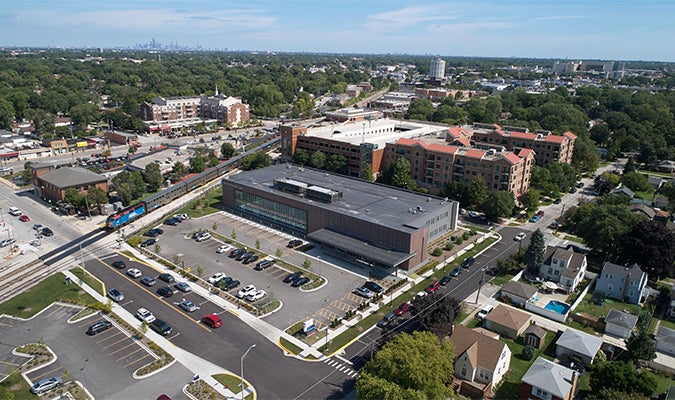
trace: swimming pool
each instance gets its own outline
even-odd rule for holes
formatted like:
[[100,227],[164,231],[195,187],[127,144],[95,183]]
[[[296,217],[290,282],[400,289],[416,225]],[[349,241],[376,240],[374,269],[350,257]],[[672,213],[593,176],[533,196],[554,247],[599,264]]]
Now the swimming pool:
[[570,307],[568,304],[554,300],[550,300],[546,305],[544,308],[562,315],[566,314],[569,311]]

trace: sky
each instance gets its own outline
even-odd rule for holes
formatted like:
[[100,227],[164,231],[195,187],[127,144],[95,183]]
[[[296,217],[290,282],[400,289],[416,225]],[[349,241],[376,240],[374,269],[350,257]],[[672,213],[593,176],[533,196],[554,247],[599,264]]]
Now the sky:
[[22,0],[2,0],[0,10],[0,46],[33,47],[124,47],[155,40],[160,43],[214,49],[296,52],[382,54],[390,53],[448,56],[510,57],[561,59],[643,60],[675,62],[675,0],[476,0],[468,1],[330,0],[245,0],[241,1],[209,0]]

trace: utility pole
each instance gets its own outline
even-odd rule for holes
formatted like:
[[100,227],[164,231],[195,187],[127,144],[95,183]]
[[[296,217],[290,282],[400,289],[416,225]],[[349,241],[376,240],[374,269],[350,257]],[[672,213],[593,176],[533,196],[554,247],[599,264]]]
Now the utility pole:
[[485,276],[485,268],[481,268],[482,274],[481,278],[479,282],[479,286],[478,288],[477,295],[475,303],[478,304],[480,294],[482,286]]

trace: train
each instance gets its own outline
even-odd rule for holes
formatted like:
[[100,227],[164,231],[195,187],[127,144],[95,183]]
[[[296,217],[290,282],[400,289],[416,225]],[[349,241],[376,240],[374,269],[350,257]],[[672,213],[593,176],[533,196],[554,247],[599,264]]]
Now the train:
[[231,171],[240,165],[242,160],[247,156],[254,153],[267,150],[279,144],[281,138],[275,137],[274,139],[267,141],[261,145],[244,152],[223,162],[216,166],[208,169],[183,181],[173,185],[168,188],[156,193],[133,205],[129,206],[110,216],[106,220],[105,229],[111,231],[115,230],[130,223],[160,207],[170,203],[174,200],[215,179]]

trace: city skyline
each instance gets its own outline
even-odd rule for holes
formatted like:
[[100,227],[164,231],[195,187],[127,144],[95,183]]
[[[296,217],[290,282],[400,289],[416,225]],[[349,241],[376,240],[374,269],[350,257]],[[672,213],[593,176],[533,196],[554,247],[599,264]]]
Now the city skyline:
[[674,37],[675,29],[671,23],[675,16],[675,4],[657,0],[635,1],[560,1],[510,0],[495,2],[482,0],[471,2],[450,1],[420,4],[407,1],[333,1],[313,2],[302,0],[279,2],[255,0],[244,3],[227,3],[215,0],[193,3],[182,0],[152,1],[140,3],[123,0],[112,2],[27,0],[6,5],[0,13],[0,47],[128,48],[154,39],[159,43],[175,43],[185,47],[201,49],[325,53],[400,54],[428,54],[444,56],[665,61],[675,62],[675,49],[666,43],[668,37]]

